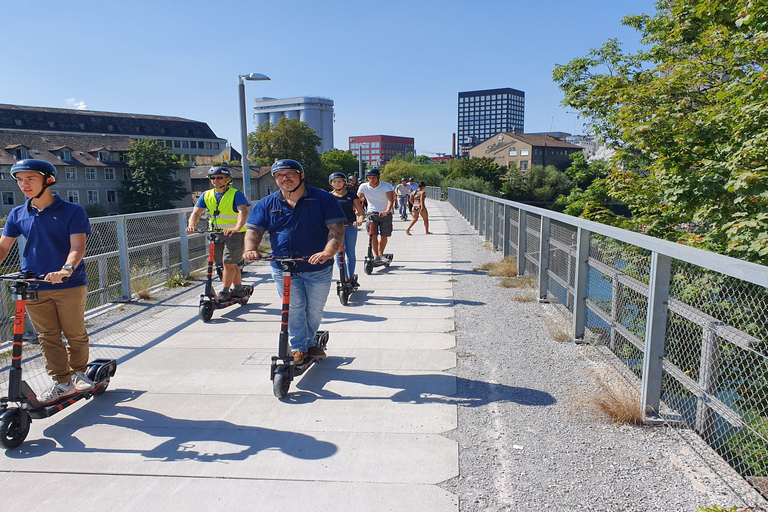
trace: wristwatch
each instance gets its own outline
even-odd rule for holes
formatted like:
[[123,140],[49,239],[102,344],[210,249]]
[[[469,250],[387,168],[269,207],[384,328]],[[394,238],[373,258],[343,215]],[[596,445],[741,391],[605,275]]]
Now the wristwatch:
[[70,264],[66,264],[62,266],[62,270],[69,270],[72,274],[74,271],[74,266]]

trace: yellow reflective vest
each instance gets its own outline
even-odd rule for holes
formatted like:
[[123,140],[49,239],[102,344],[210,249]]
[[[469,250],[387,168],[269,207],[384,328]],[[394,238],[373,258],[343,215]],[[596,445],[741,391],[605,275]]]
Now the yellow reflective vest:
[[[237,224],[238,214],[234,207],[234,200],[237,190],[231,187],[225,193],[217,204],[215,194],[215,189],[210,189],[204,193],[204,200],[209,213],[209,226],[212,230],[216,229],[221,230],[234,228]],[[243,226],[238,232],[245,232],[247,227]]]

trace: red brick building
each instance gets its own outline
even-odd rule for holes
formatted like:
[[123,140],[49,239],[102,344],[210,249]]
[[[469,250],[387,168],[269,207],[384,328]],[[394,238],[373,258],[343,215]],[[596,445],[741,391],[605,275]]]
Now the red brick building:
[[367,136],[361,136],[349,137],[349,148],[354,155],[359,159],[361,155],[363,160],[367,166],[383,166],[397,154],[405,156],[409,154],[414,154],[414,139],[409,137],[405,137],[382,135],[371,135]]

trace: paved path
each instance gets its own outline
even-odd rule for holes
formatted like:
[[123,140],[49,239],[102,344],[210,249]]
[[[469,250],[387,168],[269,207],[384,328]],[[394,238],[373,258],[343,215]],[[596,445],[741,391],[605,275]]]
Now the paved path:
[[[120,365],[108,392],[89,403],[80,403],[51,418],[34,421],[25,444],[0,456],[0,485],[4,510],[207,510],[276,510],[307,506],[311,511],[457,511],[458,498],[437,485],[458,475],[458,443],[440,434],[456,428],[457,406],[441,398],[456,394],[456,378],[446,372],[456,366],[449,235],[423,235],[421,223],[414,228],[415,236],[405,236],[405,223],[398,220],[387,251],[395,254],[394,264],[367,277],[361,270],[368,237],[360,236],[357,249],[361,290],[353,295],[347,308],[340,305],[333,287],[322,328],[330,331],[329,357],[294,383],[288,398],[282,402],[273,397],[269,373],[270,356],[276,353],[280,304],[265,265],[251,265],[245,280],[258,286],[248,306],[216,311],[210,324],[197,320],[198,289],[163,308],[132,306],[91,319],[92,357],[118,357]],[[448,233],[446,218],[434,207],[431,220],[434,233]],[[30,376],[32,386],[41,389],[45,380]]]

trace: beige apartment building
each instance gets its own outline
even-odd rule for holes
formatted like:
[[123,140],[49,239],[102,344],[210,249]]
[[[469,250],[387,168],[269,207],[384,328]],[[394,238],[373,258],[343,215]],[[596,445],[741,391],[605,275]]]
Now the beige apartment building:
[[469,156],[479,158],[492,158],[498,165],[510,168],[514,164],[522,171],[526,171],[532,166],[537,165],[546,166],[553,165],[562,171],[571,165],[569,155],[577,151],[584,151],[582,147],[568,143],[548,135],[531,135],[516,133],[499,133],[470,149]]

